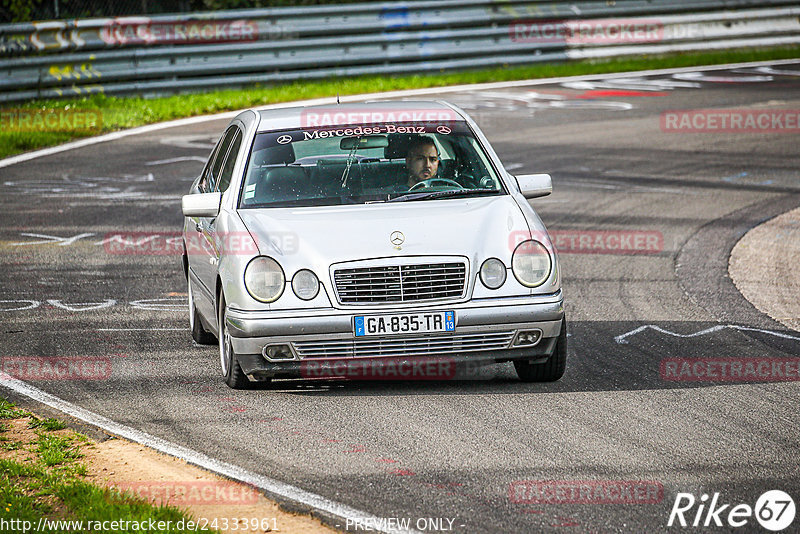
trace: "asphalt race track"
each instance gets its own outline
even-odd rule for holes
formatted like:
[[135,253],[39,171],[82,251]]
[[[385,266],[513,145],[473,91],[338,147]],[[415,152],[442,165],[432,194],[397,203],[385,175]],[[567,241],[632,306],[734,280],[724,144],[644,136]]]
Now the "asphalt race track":
[[[286,482],[380,518],[410,518],[410,528],[430,532],[547,532],[764,531],[752,516],[744,528],[666,528],[677,493],[715,494],[723,505],[752,505],[767,490],[779,489],[800,500],[799,423],[800,382],[752,378],[717,382],[669,375],[667,363],[681,360],[790,358],[800,356],[800,335],[769,319],[742,298],[727,275],[728,255],[738,238],[760,222],[800,205],[800,140],[796,118],[753,129],[690,131],[675,126],[664,112],[718,108],[736,112],[800,110],[800,63],[760,67],[455,92],[441,95],[474,115],[512,173],[550,172],[555,194],[532,202],[549,229],[564,236],[601,236],[599,246],[560,245],[570,340],[567,374],[556,384],[522,384],[510,364],[485,369],[473,380],[425,382],[279,381],[256,391],[232,391],[220,379],[217,349],[193,347],[187,325],[186,291],[179,246],[145,253],[115,247],[116,237],[178,236],[182,221],[179,202],[227,121],[219,120],[160,130],[64,152],[1,168],[0,326],[2,359],[79,357],[98,365],[96,375],[70,380],[28,380],[34,386],[105,417],[242,468]],[[657,236],[656,248],[635,248],[635,235]],[[575,496],[551,491],[555,486],[578,487],[592,490]],[[628,249],[601,249],[619,235]],[[697,505],[685,515],[694,521]]]

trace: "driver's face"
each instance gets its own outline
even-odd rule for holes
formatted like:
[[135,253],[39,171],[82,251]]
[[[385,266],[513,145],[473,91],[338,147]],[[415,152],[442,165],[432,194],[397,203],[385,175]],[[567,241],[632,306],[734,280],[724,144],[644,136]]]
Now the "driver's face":
[[435,146],[431,145],[423,145],[412,149],[408,154],[406,158],[406,164],[409,174],[409,187],[421,181],[429,179],[435,176],[438,169],[439,160],[437,151]]

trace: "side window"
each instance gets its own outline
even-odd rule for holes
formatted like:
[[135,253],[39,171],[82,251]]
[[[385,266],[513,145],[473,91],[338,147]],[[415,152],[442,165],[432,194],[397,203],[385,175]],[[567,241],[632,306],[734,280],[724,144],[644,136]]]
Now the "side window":
[[212,151],[206,164],[202,172],[201,177],[199,181],[197,186],[200,193],[205,193],[210,192],[208,186],[209,182],[210,170],[218,152],[223,139],[221,137],[218,142]]
[[242,141],[242,132],[237,128],[226,159],[219,177],[217,190],[221,192],[226,191],[230,184],[235,163],[237,159]]
[[211,192],[215,190],[216,183],[220,173],[220,169],[224,161],[225,157],[234,135],[239,130],[234,126],[226,131],[223,137],[218,144],[214,154],[211,159],[209,164],[206,168],[199,184],[200,192]]

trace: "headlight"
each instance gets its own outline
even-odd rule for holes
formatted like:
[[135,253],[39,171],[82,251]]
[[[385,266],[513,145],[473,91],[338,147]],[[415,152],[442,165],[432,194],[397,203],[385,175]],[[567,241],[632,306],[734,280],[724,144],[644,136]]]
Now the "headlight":
[[281,266],[273,259],[269,257],[259,256],[250,261],[245,270],[244,276],[244,280],[247,290],[253,298],[262,302],[272,302],[278,299],[281,295],[285,286],[285,277]]
[[512,258],[512,271],[519,282],[525,286],[530,287],[535,287],[544,283],[550,274],[552,262],[549,253],[543,244],[535,240],[528,240],[519,244],[514,251]]
[[486,287],[490,289],[497,289],[502,286],[506,279],[507,273],[506,268],[502,261],[496,258],[488,258],[482,265],[480,271],[480,276],[481,280]]
[[303,300],[312,300],[319,293],[319,281],[316,275],[311,271],[307,269],[304,269],[297,272],[292,279],[292,288],[297,297]]

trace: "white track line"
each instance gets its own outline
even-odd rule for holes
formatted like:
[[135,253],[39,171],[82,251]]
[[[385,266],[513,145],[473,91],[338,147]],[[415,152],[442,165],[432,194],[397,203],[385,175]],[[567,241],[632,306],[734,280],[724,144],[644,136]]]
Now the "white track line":
[[[379,518],[296,487],[225,462],[220,461],[201,453],[170,442],[116,422],[105,417],[75,405],[10,376],[3,374],[0,378],[0,386],[4,387],[104,430],[112,434],[138,443],[226,477],[252,485],[268,493],[286,498],[343,519],[354,518],[370,521],[372,525],[382,524]],[[390,534],[418,534],[416,530],[388,529],[375,531]]]
[[[796,58],[786,60],[776,60],[655,70],[633,71],[614,73],[500,82],[407,90],[346,96],[339,98],[343,102],[357,102],[365,100],[410,97],[473,90],[487,90],[553,84],[568,81],[596,80],[682,73],[781,65],[799,63]],[[14,156],[0,160],[0,168],[42,157],[130,136],[158,131],[164,129],[195,124],[208,121],[232,118],[242,110],[204,116],[187,118],[144,126],[71,142]],[[256,109],[276,109],[290,107],[334,103],[334,96],[293,102],[288,102],[264,106]]]
[[647,324],[613,338],[619,344],[628,344],[627,338],[649,329],[668,335],[681,338],[690,338],[712,333],[725,329],[729,329],[762,333],[785,339],[800,341],[800,337],[797,337],[770,330],[727,324],[729,325],[719,325],[695,332],[691,334],[682,334],[667,330],[655,325]]

